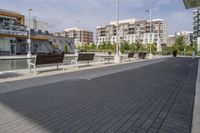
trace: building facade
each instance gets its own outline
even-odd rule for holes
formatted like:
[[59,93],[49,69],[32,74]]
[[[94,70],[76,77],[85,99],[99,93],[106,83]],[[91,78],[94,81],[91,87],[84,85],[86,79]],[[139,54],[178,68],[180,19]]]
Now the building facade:
[[191,31],[182,31],[180,32],[176,32],[176,33],[172,35],[168,35],[167,44],[167,46],[171,47],[175,44],[176,40],[177,37],[182,36],[186,45],[191,45],[189,44],[193,43],[193,37],[194,39],[193,34],[193,32]]
[[173,33],[173,35],[168,35],[167,41],[167,45],[168,47],[172,47],[175,43],[176,39],[176,37]]
[[[119,23],[119,34],[120,40],[127,41],[125,42],[132,43],[137,42],[137,41],[145,44],[146,43],[150,43],[157,42],[158,38],[160,38],[160,40],[162,43],[166,43],[167,42],[166,25],[163,19],[154,19],[151,21],[151,29],[150,27],[150,21],[148,20],[143,20],[129,19],[127,20],[120,20]],[[108,25],[102,26],[98,26],[96,29],[96,43],[97,45],[101,45],[103,42],[107,42],[116,43],[117,39],[117,33],[116,22],[110,22],[110,24]]]
[[[17,12],[16,12],[0,9],[0,55],[23,55],[27,54],[28,50],[28,45],[27,41],[28,37],[28,32],[27,27],[25,24],[25,16]],[[48,53],[63,52],[64,50],[65,44],[68,48],[68,52],[70,53],[74,53],[75,46],[74,45],[74,39],[73,39],[66,37],[56,37],[52,35],[54,34],[49,34],[48,31],[44,30],[46,32],[43,32],[41,28],[39,28],[40,30],[31,29],[31,53],[33,54],[44,53]],[[60,46],[59,47],[59,48],[55,47],[55,43]]]
[[15,55],[17,51],[16,50],[16,42],[17,38],[15,37],[23,36],[27,36],[27,31],[25,26],[24,25],[25,18],[24,15],[20,14],[21,13],[6,10],[2,9],[0,9],[0,55]]
[[93,32],[85,30],[78,28],[71,28],[67,29],[63,30],[65,31],[59,32],[54,33],[55,36],[62,36],[72,38],[75,40],[75,44],[81,46],[85,44],[92,44],[93,42]]
[[197,42],[197,38],[200,37],[200,9],[197,9],[193,10],[193,41],[196,42]]

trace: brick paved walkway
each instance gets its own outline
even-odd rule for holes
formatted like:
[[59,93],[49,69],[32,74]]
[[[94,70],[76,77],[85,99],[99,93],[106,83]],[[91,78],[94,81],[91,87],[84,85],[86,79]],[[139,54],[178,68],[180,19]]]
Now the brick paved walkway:
[[0,132],[3,133],[41,133],[87,133],[143,133],[190,133],[191,128],[193,105],[195,89],[197,69],[198,62],[188,58],[171,58],[166,61],[138,68],[93,78],[88,80],[84,79],[70,79],[61,82],[50,84],[37,86],[0,94]]

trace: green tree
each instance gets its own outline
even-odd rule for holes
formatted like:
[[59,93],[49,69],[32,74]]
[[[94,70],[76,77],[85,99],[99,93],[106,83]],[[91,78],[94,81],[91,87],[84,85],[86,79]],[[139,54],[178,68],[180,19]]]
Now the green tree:
[[130,51],[133,52],[137,51],[137,45],[135,43],[131,43],[129,47],[130,47]]
[[152,53],[155,53],[157,50],[157,44],[156,43],[152,43],[152,44],[147,44],[147,49],[149,53],[150,51],[150,45],[151,45],[151,49]]
[[162,55],[170,55],[172,52],[172,47],[168,47],[166,46],[162,48],[162,53],[161,51]]
[[141,51],[140,50],[142,46],[142,43],[139,41],[137,39],[135,44],[136,44],[137,51]]
[[68,52],[68,48],[66,44],[64,47],[64,53],[67,54]]
[[98,46],[93,43],[90,47],[92,50],[96,50],[97,47]]
[[175,41],[175,43],[173,47],[174,50],[176,50],[180,53],[184,52],[184,50],[186,47],[186,42],[185,44],[184,37],[182,36],[178,36]]
[[124,53],[128,51],[130,51],[130,47],[128,43],[129,42],[124,41],[121,43],[120,50],[123,54]]
[[114,43],[115,44],[111,44],[111,50],[114,54],[116,51],[116,44]]
[[138,50],[139,51],[148,51],[148,44],[140,44],[140,46]]
[[81,48],[80,46],[80,50],[86,52],[90,50],[91,48],[90,49],[90,44],[86,44],[88,43],[84,44],[83,44]]

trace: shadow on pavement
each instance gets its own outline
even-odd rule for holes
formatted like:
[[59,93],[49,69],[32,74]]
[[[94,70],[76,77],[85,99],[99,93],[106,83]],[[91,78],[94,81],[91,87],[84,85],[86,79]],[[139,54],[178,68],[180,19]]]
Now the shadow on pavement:
[[18,74],[14,72],[10,72],[8,73],[0,73],[0,79],[7,78],[17,77],[22,76],[22,74]]

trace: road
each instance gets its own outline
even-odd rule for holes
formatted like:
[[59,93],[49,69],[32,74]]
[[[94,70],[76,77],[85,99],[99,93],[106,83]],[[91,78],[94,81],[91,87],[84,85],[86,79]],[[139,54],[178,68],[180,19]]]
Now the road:
[[[42,78],[11,82],[0,85],[0,132],[3,133],[89,133],[174,133],[191,133],[192,116],[195,92],[198,64],[198,60],[193,60],[189,58],[169,58],[164,60],[159,60],[141,62],[109,67],[94,69]],[[6,87],[9,91],[4,91]]]

